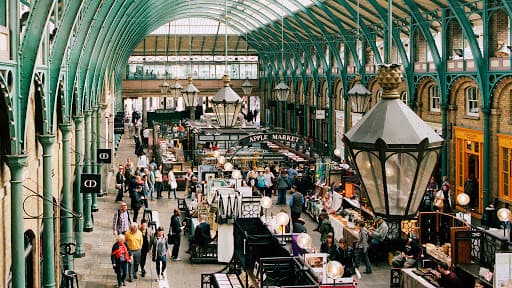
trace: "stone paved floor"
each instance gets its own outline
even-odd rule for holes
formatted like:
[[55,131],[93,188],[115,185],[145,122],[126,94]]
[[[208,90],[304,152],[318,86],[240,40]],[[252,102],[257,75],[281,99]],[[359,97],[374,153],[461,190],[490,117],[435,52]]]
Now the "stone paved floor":
[[[94,213],[94,227],[93,232],[83,234],[85,253],[85,257],[74,260],[75,271],[79,274],[79,284],[81,288],[116,287],[116,279],[110,261],[110,253],[114,238],[111,231],[112,218],[119,205],[114,202],[116,192],[112,188],[107,195],[98,199],[98,205],[99,211]],[[188,242],[184,237],[181,242],[180,257],[185,261],[167,262],[167,281],[156,281],[156,274],[154,265],[149,259],[146,268],[147,273],[145,278],[140,278],[131,283],[126,282],[128,288],[138,287],[154,287],[191,288],[200,287],[201,273],[209,273],[218,271],[224,268],[225,264],[192,264],[188,261],[189,255],[184,252],[188,249]],[[387,264],[382,263],[373,267],[373,274],[363,274],[358,287],[369,287],[374,288],[389,287],[389,268]],[[162,199],[157,201],[150,201],[150,208],[154,211],[158,211],[160,223],[166,230],[169,225],[170,213],[177,205],[175,200]],[[117,167],[117,163],[124,163],[127,157],[135,158],[133,141],[128,136],[124,135],[117,154],[114,160],[113,167]],[[320,234],[312,231],[316,225],[308,215],[301,215],[307,221],[306,225],[316,247],[320,247]],[[279,207],[273,206],[272,211],[275,215],[284,206]],[[124,201],[129,201],[128,195],[124,196]],[[114,177],[109,178],[114,182]]]

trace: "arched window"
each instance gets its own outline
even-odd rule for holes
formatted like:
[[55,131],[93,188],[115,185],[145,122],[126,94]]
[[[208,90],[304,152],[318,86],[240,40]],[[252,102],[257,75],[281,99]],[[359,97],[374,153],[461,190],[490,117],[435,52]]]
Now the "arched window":
[[471,116],[479,116],[479,95],[478,91],[476,87],[469,87],[465,89],[465,98],[466,108],[465,106],[466,115]]
[[440,98],[439,91],[436,84],[435,86],[435,84],[428,87],[429,110],[431,112],[440,112]]
[[407,91],[402,91],[400,94],[400,98],[403,103],[407,105],[408,103],[408,95]]

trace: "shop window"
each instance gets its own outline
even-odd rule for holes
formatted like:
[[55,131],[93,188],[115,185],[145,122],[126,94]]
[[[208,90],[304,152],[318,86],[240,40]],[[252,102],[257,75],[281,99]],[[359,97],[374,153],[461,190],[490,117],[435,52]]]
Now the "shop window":
[[512,201],[512,194],[510,190],[511,189],[510,185],[511,179],[511,168],[512,161],[511,157],[512,153],[512,149],[504,147],[502,147],[501,152],[501,173],[501,177],[500,193],[500,198],[508,201]]
[[465,89],[465,91],[466,115],[471,116],[479,116],[479,102],[478,97],[479,99],[478,91],[476,87],[469,87]]
[[437,87],[437,85],[432,85],[428,87],[429,110],[431,112],[440,112],[440,96],[439,91]]
[[403,103],[407,105],[408,105],[408,95],[407,91],[402,91],[400,94],[400,98]]

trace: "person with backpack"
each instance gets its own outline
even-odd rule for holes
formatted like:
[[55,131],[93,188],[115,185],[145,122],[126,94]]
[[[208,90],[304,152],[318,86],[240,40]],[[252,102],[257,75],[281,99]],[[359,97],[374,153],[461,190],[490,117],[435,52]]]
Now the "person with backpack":
[[127,204],[123,201],[120,206],[120,210],[119,208],[114,215],[113,222],[113,236],[125,234],[125,232],[129,230],[131,223],[130,215],[129,214]]

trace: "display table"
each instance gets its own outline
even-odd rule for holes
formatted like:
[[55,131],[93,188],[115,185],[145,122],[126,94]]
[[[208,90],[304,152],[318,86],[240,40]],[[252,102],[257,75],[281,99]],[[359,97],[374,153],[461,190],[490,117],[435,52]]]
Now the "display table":
[[241,282],[237,274],[230,274],[216,273],[214,274],[213,275],[213,287],[218,288],[241,288],[243,287]]
[[413,269],[402,269],[401,286],[401,287],[406,288],[416,288],[420,287],[431,288],[435,288],[439,287],[439,286],[430,282],[426,279],[421,276],[416,274],[417,269],[415,268],[411,268]]
[[[338,239],[341,237],[346,240],[348,246],[352,245],[350,243],[355,244],[359,239],[359,228],[355,227],[355,224],[350,222],[346,222],[341,216],[329,215],[329,220],[333,228],[335,238]],[[354,227],[350,226],[354,225]]]

